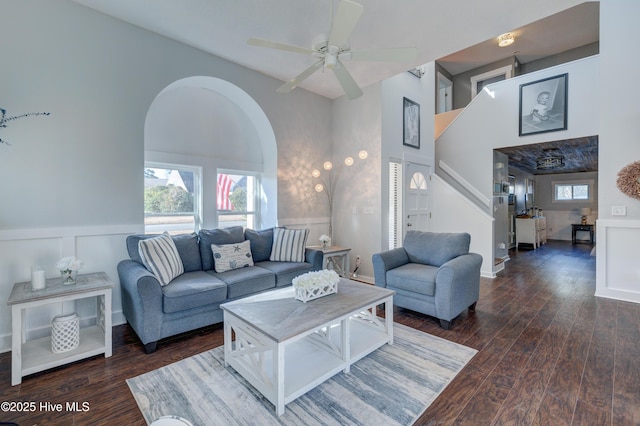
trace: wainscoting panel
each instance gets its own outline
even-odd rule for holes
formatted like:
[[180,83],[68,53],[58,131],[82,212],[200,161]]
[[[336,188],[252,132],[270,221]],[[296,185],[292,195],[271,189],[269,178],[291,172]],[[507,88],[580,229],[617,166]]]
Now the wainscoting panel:
[[640,265],[638,261],[638,254],[640,250],[640,221],[634,220],[599,220],[596,224],[596,230],[598,242],[596,246],[597,266],[596,295],[597,296],[640,303]]

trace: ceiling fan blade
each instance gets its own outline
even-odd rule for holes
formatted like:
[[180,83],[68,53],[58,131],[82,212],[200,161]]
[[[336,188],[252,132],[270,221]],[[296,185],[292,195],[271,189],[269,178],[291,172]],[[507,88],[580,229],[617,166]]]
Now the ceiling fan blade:
[[247,44],[254,46],[270,48],[286,51],[304,54],[312,54],[316,52],[314,50],[297,46],[280,43],[256,38],[251,38],[247,40]]
[[289,92],[295,88],[299,84],[323,66],[324,59],[321,59],[305,70],[293,79],[283,85],[277,89],[277,93],[285,93]]
[[342,62],[338,60],[338,66],[333,68],[335,75],[349,99],[352,100],[357,98],[363,94],[362,90],[360,88],[350,74]]
[[340,48],[346,45],[351,34],[362,14],[363,10],[363,6],[350,0],[342,0],[338,6],[337,11],[332,23],[332,27],[329,35],[328,42],[328,46],[336,46]]
[[407,48],[370,49],[345,52],[347,55],[339,55],[343,59],[348,59],[356,61],[369,61],[392,62],[402,62],[411,61],[415,59],[417,55],[417,48],[410,47]]

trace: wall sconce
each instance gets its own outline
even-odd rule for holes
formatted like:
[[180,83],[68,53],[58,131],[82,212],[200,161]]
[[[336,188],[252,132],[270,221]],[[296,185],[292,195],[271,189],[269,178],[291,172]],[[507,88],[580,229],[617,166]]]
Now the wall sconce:
[[514,43],[515,39],[515,35],[511,33],[506,33],[501,35],[497,38],[499,47],[506,47]]
[[[333,200],[335,187],[342,171],[342,167],[334,171],[333,163],[330,161],[325,161],[323,164],[323,168],[328,174],[324,180],[322,177],[322,172],[318,169],[314,169],[311,173],[312,177],[321,181],[314,185],[314,190],[319,193],[324,192],[326,193],[329,207],[329,236],[333,242],[332,220]],[[354,158],[350,156],[347,156],[344,161],[344,166],[349,167],[355,164]],[[368,157],[368,153],[365,149],[358,152],[358,158],[362,160],[366,159]]]

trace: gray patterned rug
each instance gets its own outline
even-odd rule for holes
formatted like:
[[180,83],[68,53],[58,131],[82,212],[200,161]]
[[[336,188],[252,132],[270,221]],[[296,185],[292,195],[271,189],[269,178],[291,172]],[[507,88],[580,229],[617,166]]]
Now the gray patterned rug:
[[149,423],[162,416],[175,415],[191,421],[194,426],[221,425],[410,425],[419,417],[478,351],[401,325],[394,323],[394,345],[386,345],[354,364],[348,374],[342,372],[287,405],[284,415],[277,417],[273,406],[231,368],[224,368],[223,347],[219,347],[131,379],[127,383],[145,419]]

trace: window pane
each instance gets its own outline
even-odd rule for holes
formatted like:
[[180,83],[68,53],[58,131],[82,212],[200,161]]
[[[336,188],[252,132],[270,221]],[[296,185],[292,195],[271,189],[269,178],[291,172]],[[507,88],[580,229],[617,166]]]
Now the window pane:
[[572,198],[572,186],[570,185],[556,185],[556,199],[559,200],[571,200]]
[[144,201],[145,233],[161,233],[166,231],[172,234],[178,234],[194,232],[195,228],[194,188],[195,184],[195,172],[187,170],[152,168],[145,168],[144,173]]
[[580,200],[584,200],[589,199],[589,186],[587,185],[574,185],[573,188],[573,199]]
[[218,227],[242,226],[254,229],[257,222],[256,215],[257,217],[258,193],[259,187],[257,175],[243,174],[239,172],[221,171],[217,177],[217,203]]

